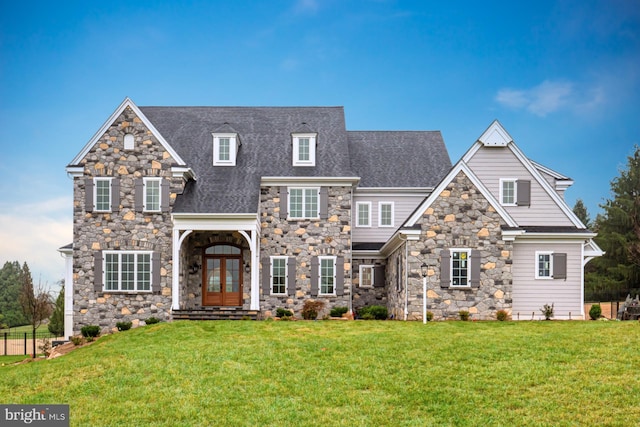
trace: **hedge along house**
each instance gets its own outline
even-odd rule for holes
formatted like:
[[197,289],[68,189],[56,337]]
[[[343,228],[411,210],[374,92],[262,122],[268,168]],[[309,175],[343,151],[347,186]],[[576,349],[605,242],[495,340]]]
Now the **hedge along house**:
[[[496,121],[453,170],[440,132],[389,132],[347,131],[342,107],[138,107],[127,97],[66,168],[74,183],[74,241],[60,250],[67,258],[65,325],[67,337],[89,323],[108,329],[124,319],[136,323],[148,319],[270,317],[279,306],[299,313],[306,299],[322,299],[327,310],[336,306],[359,307],[375,303],[386,305],[397,318],[421,318],[416,309],[420,296],[418,270],[423,261],[431,266],[430,299],[437,316],[445,317],[458,308],[467,308],[481,318],[491,318],[499,308],[528,311],[540,301],[534,296],[542,292],[546,301],[557,297],[556,308],[581,314],[582,266],[586,259],[599,253],[590,234],[565,205],[561,195],[571,180],[526,159]],[[563,265],[560,254],[566,254],[566,285],[558,292],[559,276],[553,270]],[[526,211],[522,210],[528,180],[530,200]]]

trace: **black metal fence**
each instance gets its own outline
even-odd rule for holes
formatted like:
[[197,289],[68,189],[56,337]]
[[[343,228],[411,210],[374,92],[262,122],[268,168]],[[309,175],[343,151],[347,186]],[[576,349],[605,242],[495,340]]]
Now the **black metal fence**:
[[[29,355],[33,354],[33,332],[0,332],[0,355]],[[42,347],[47,340],[51,345],[58,337],[48,332],[36,332],[35,337],[36,342],[35,347],[36,354],[42,353]]]

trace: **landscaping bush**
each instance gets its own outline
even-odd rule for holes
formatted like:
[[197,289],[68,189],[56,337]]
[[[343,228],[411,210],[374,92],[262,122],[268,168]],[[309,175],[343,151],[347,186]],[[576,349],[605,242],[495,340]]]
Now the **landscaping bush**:
[[464,321],[468,321],[470,317],[470,315],[469,311],[465,310],[461,310],[458,312],[460,320]]
[[434,316],[433,312],[429,311],[427,311],[427,321],[432,321]]
[[73,346],[79,346],[83,344],[85,340],[84,337],[80,336],[72,336],[71,338],[71,342],[75,345]]
[[552,320],[550,319],[554,317],[554,304],[552,303],[551,307],[547,304],[545,304],[540,310],[543,314],[545,316],[545,320]]
[[291,310],[282,308],[277,308],[276,311],[276,317],[282,318],[286,317],[290,317],[293,316],[293,312]]
[[118,330],[119,331],[125,331],[131,329],[132,325],[132,322],[130,321],[124,321],[122,322],[118,322],[116,323],[116,327]]
[[315,320],[320,312],[324,306],[324,301],[314,300],[305,300],[302,311],[302,315],[303,319],[310,320]]
[[507,311],[505,310],[498,310],[496,314],[497,320],[500,321],[505,321],[509,319],[509,316]]
[[148,325],[150,325],[159,323],[161,321],[158,318],[154,317],[150,317],[146,319],[145,322]]
[[87,339],[87,341],[93,341],[94,338],[100,335],[100,327],[96,325],[86,325],[81,328],[81,335]]
[[600,304],[595,304],[593,305],[592,305],[589,311],[589,315],[591,319],[592,320],[596,320],[600,318],[602,313],[602,310]]
[[331,317],[342,317],[343,314],[347,313],[348,309],[348,307],[335,307],[331,309],[330,314]]
[[358,311],[359,316],[364,320],[386,320],[388,317],[388,312],[386,307],[378,305],[373,305],[371,306],[366,306],[362,308]]

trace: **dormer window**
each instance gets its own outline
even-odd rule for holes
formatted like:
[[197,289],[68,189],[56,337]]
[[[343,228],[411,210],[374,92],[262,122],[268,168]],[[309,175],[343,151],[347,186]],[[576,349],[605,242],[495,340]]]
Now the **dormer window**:
[[236,166],[236,159],[239,146],[239,141],[236,133],[213,133],[213,162],[214,166]]
[[317,134],[313,133],[306,134],[292,134],[293,154],[293,166],[315,166],[316,156],[316,140]]

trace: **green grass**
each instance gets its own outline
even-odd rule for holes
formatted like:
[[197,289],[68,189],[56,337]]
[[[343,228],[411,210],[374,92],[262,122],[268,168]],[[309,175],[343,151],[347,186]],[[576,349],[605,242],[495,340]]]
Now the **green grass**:
[[426,325],[416,322],[260,322],[239,321],[233,322],[182,322],[164,323],[102,337],[95,343],[60,358],[21,365],[0,367],[0,394],[4,403],[43,404],[70,403],[72,426],[121,426],[287,425],[410,426],[516,426],[634,425],[640,418],[640,324],[636,322],[439,322]]
[[[15,327],[8,329],[0,329],[0,333],[5,332],[9,332],[13,333],[18,332],[24,332],[31,333],[32,331],[32,326],[30,325],[25,325],[21,326]],[[45,332],[49,333],[48,329],[48,325],[41,325],[37,328],[36,333]]]

